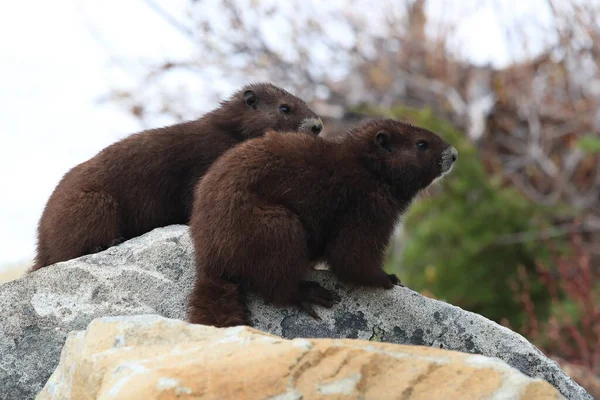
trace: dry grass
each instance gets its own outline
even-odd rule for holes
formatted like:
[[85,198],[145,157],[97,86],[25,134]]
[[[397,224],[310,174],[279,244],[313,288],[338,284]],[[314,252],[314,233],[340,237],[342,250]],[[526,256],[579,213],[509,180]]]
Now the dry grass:
[[24,275],[27,269],[30,265],[30,262],[22,262],[8,264],[0,265],[0,283],[8,282],[19,278]]

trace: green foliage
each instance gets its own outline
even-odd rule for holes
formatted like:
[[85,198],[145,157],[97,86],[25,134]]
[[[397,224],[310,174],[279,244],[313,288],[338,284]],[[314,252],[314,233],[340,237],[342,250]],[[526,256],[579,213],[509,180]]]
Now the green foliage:
[[586,135],[578,140],[578,146],[584,151],[590,153],[600,153],[600,138],[596,136]]
[[[509,282],[517,277],[517,267],[522,264],[528,270],[534,269],[534,259],[545,259],[548,255],[547,249],[539,239],[541,225],[551,226],[549,222],[552,211],[530,202],[514,189],[501,186],[500,179],[490,176],[485,172],[477,150],[465,136],[448,123],[435,117],[430,110],[415,110],[398,107],[387,111],[369,109],[360,111],[367,114],[394,117],[407,121],[435,132],[457,148],[459,156],[452,172],[430,191],[438,192],[415,200],[404,218],[404,229],[406,234],[400,255],[391,252],[387,268],[398,272],[403,282],[414,290],[431,292],[434,296],[497,321],[505,317],[509,320],[512,326],[519,326],[524,318],[520,304],[515,300]],[[538,281],[531,281],[531,295],[537,309],[544,313],[547,295]]]

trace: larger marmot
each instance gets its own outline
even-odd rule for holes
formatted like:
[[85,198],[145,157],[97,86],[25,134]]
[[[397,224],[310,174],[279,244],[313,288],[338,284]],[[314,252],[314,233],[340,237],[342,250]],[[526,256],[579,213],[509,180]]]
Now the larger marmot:
[[399,283],[398,277],[384,273],[383,263],[385,252],[397,221],[418,192],[449,171],[458,155],[456,149],[434,133],[393,119],[374,119],[360,125],[335,140],[296,134],[281,135],[269,132],[264,137],[247,142],[229,151],[216,161],[197,187],[190,225],[195,251],[197,274],[195,285],[189,299],[188,317],[190,322],[223,327],[248,323],[244,292],[255,291],[271,303],[297,305],[315,317],[314,304],[330,307],[339,300],[337,294],[303,278],[316,262],[326,262],[334,274],[342,281],[388,289]]
[[283,132],[294,131],[317,135],[322,131],[322,122],[303,100],[272,84],[259,83],[246,86],[239,90],[217,108],[196,120],[134,134],[107,147],[91,159],[76,166],[66,173],[49,198],[39,222],[36,260],[32,270],[101,250],[159,227],[174,224],[187,224],[192,206],[194,186],[209,167],[222,153],[247,139],[262,136],[267,129]]

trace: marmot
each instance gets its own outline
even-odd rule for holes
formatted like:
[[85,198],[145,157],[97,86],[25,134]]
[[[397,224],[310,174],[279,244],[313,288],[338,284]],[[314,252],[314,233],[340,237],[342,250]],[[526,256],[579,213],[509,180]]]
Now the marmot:
[[151,129],[133,134],[105,148],[92,158],[76,166],[66,173],[49,198],[38,225],[37,257],[31,271],[59,262],[102,250],[155,228],[172,224],[187,224],[192,206],[194,187],[209,167],[222,153],[247,139],[259,137],[268,129],[280,132],[295,131],[317,136],[323,128],[321,120],[304,101],[282,89],[269,83],[256,83],[243,87],[213,110],[199,119],[156,129]]
[[264,137],[246,142],[227,152],[214,164],[197,186],[190,224],[195,252],[197,277],[188,301],[188,318],[190,322],[218,326],[248,325],[244,294],[247,290],[259,293],[270,303],[296,305],[318,319],[312,305],[330,307],[340,300],[337,294],[303,278],[316,262],[325,262],[339,279],[346,282],[389,289],[400,282],[396,276],[385,273],[383,267],[385,252],[397,221],[419,191],[450,171],[458,155],[457,150],[433,132],[392,119],[372,119],[357,126],[335,140],[296,134],[281,135],[268,132]]

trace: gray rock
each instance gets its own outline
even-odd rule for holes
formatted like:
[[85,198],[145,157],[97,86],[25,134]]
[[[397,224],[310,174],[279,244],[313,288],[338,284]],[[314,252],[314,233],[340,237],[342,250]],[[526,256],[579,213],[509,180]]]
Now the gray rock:
[[[186,298],[193,284],[193,251],[187,226],[172,226],[155,230],[100,253],[53,265],[0,287],[0,399],[31,399],[40,391],[59,362],[61,348],[69,331],[84,330],[92,319],[103,316],[147,314],[158,314],[166,317],[184,319]],[[545,379],[569,399],[592,399],[589,395],[563,372],[559,366],[521,336],[481,316],[442,302],[426,298],[406,288],[399,287],[389,291],[346,286],[333,279],[328,271],[314,271],[309,278],[321,282],[326,287],[337,290],[344,300],[330,311],[320,307],[317,311],[323,319],[318,321],[295,309],[281,309],[266,305],[260,298],[250,298],[253,324],[256,328],[288,338],[303,337],[348,337],[405,344],[424,345],[500,358],[528,376]]]

